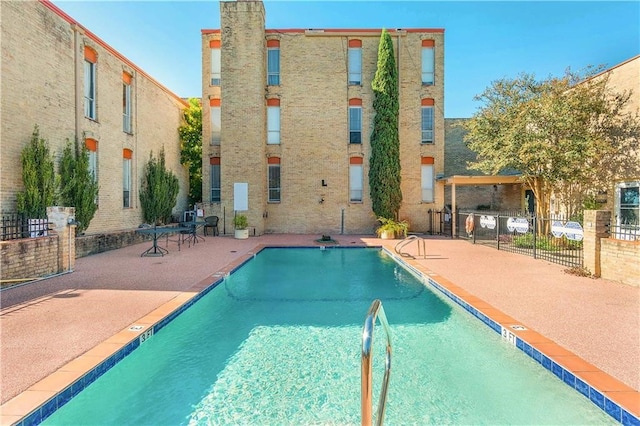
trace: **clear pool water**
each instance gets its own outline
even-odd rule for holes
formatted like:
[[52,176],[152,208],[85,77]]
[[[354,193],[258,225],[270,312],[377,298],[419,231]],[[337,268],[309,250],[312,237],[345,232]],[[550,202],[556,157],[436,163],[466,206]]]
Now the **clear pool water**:
[[[385,423],[390,425],[461,424],[609,424],[615,421],[470,315],[436,295],[382,251],[375,249],[264,249],[242,267],[46,420],[45,424],[90,425],[337,425],[360,424],[360,357],[362,328],[366,312],[374,298],[381,299],[392,329],[393,359]],[[384,332],[377,326],[374,342],[374,405],[384,369]]]

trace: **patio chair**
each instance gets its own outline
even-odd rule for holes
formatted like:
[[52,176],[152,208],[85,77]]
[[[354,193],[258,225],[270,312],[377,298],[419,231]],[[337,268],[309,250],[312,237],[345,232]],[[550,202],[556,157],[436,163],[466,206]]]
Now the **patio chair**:
[[209,235],[208,234],[207,230],[211,227],[213,233],[213,237],[219,235],[218,227],[218,223],[219,219],[218,216],[209,216],[204,218],[206,223],[203,230],[205,236]]
[[189,248],[193,242],[194,245],[197,242],[196,237],[196,224],[191,222],[184,222],[180,225],[189,229],[184,229],[179,231],[181,242],[183,245],[187,240]]

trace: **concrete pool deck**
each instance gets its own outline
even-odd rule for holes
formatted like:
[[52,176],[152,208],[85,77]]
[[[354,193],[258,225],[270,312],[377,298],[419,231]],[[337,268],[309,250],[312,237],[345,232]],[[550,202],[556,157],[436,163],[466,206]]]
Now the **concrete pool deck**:
[[[133,324],[153,324],[265,245],[314,246],[317,235],[266,235],[242,240],[226,237],[207,237],[205,241],[178,251],[175,243],[169,243],[170,253],[163,257],[139,257],[151,243],[144,243],[79,259],[74,272],[3,290],[0,294],[0,355],[1,375],[0,424],[13,424],[78,378],[86,370],[136,336],[127,329]],[[497,322],[518,323],[534,331],[543,344],[555,343],[562,356],[576,355],[572,361],[580,363],[583,376],[621,398],[616,401],[636,417],[640,415],[640,289],[605,280],[580,277],[564,273],[565,267],[529,257],[449,238],[425,237],[427,241],[427,258],[406,261],[447,288],[468,299],[479,308],[495,314]],[[385,241],[369,236],[332,236],[342,246],[385,246],[392,251],[397,241]]]

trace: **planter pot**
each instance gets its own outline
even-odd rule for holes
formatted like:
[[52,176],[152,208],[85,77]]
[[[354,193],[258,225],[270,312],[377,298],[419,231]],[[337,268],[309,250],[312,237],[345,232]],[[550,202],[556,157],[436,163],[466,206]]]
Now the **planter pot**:
[[247,239],[249,236],[249,230],[247,229],[236,229],[234,233],[234,237],[237,239]]
[[380,234],[380,238],[383,239],[396,239],[396,237],[395,232],[391,231],[382,231]]

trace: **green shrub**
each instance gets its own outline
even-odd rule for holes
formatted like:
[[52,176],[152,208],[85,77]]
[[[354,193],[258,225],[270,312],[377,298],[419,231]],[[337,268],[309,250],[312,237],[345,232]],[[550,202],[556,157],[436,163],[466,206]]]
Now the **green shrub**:
[[56,178],[53,159],[46,140],[40,137],[38,126],[36,125],[32,134],[30,144],[24,148],[21,155],[22,171],[22,175],[24,190],[18,193],[16,203],[18,212],[26,215],[30,218],[45,218],[47,207],[55,205],[56,197]]
[[169,223],[171,219],[172,209],[176,204],[179,187],[178,179],[172,172],[167,170],[165,166],[165,157],[164,148],[160,152],[158,160],[154,158],[152,153],[150,153],[150,158],[145,168],[145,172],[141,186],[140,194],[140,198],[144,221],[151,224],[162,224]]

